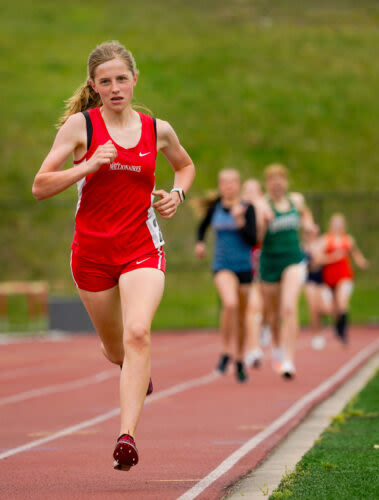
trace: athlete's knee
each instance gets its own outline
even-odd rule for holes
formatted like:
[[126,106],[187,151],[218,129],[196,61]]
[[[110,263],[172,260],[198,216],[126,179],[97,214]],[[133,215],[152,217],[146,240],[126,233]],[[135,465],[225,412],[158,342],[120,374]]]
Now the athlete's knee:
[[259,315],[262,317],[263,317],[263,304],[258,300],[249,300],[247,304],[247,307],[248,311],[252,313],[252,314]]
[[101,344],[101,349],[105,357],[111,362],[118,365],[122,365],[124,356],[122,347],[118,349],[114,348],[105,348],[104,344]]
[[286,302],[282,307],[282,316],[285,318],[291,317],[295,315],[296,313],[297,308],[295,303],[291,302]]
[[335,311],[337,315],[339,315],[345,313],[347,309],[346,304],[337,302],[335,305]]
[[257,312],[254,306],[254,305],[249,302],[246,304],[245,313],[245,314],[249,315],[254,316]]
[[125,348],[132,347],[139,349],[144,349],[149,347],[150,343],[150,330],[144,323],[140,322],[132,322],[126,326],[124,338]]
[[280,323],[280,318],[279,314],[271,314],[266,317],[266,321],[267,323],[273,331],[274,331],[278,330]]
[[238,309],[238,299],[233,297],[230,297],[223,301],[223,308],[226,312],[233,313],[237,311]]

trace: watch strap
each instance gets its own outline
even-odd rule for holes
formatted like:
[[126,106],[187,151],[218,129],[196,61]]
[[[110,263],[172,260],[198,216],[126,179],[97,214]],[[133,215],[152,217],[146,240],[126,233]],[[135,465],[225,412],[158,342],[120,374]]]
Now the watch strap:
[[183,189],[181,188],[173,188],[169,193],[178,192],[181,204],[182,203],[183,203],[185,199],[185,194]]

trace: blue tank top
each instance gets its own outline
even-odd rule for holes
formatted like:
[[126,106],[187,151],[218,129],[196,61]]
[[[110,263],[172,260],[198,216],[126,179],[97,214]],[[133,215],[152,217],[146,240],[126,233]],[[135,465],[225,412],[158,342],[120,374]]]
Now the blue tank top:
[[211,221],[211,225],[215,233],[214,254],[212,265],[213,271],[218,271],[222,269],[226,269],[237,272],[252,270],[251,255],[251,247],[246,243],[241,235],[234,218],[229,211],[223,208],[221,202],[217,202]]

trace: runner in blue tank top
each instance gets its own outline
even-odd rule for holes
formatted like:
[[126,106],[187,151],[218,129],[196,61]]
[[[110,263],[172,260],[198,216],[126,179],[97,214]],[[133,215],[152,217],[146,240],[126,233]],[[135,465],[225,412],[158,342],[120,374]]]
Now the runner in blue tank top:
[[199,226],[195,251],[197,258],[203,258],[207,250],[204,242],[205,234],[210,225],[213,229],[215,234],[214,251],[212,263],[212,268],[214,275],[214,281],[222,303],[220,326],[222,337],[222,352],[217,369],[220,373],[225,373],[233,352],[233,341],[236,340],[235,359],[236,376],[239,382],[245,382],[247,377],[243,361],[246,335],[246,308],[252,277],[251,249],[256,244],[256,221],[254,208],[251,204],[243,203],[240,197],[241,182],[239,172],[233,168],[220,171],[218,185],[220,196],[210,206],[205,217]]

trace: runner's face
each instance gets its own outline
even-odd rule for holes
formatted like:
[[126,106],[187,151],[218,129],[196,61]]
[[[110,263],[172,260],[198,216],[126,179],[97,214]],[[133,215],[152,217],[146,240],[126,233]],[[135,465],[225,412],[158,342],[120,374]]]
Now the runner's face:
[[98,92],[102,100],[104,106],[116,112],[123,111],[130,103],[133,97],[133,91],[137,81],[137,75],[133,75],[126,65],[124,61],[118,58],[116,58],[99,65],[96,69],[94,82],[91,83],[95,91]]
[[259,200],[262,196],[262,192],[260,184],[256,181],[250,180],[251,181],[246,181],[243,186],[242,193],[242,198],[246,201],[252,203],[255,201]]
[[284,196],[288,188],[288,183],[287,178],[280,174],[274,174],[267,179],[266,183],[267,189],[269,194],[272,198],[279,199]]
[[346,229],[346,224],[344,218],[339,216],[335,216],[334,218],[333,216],[330,222],[330,231],[334,233],[345,233]]
[[219,178],[218,185],[219,191],[222,198],[231,200],[236,198],[239,194],[240,190],[240,178],[236,173],[232,172],[226,172],[221,174]]

